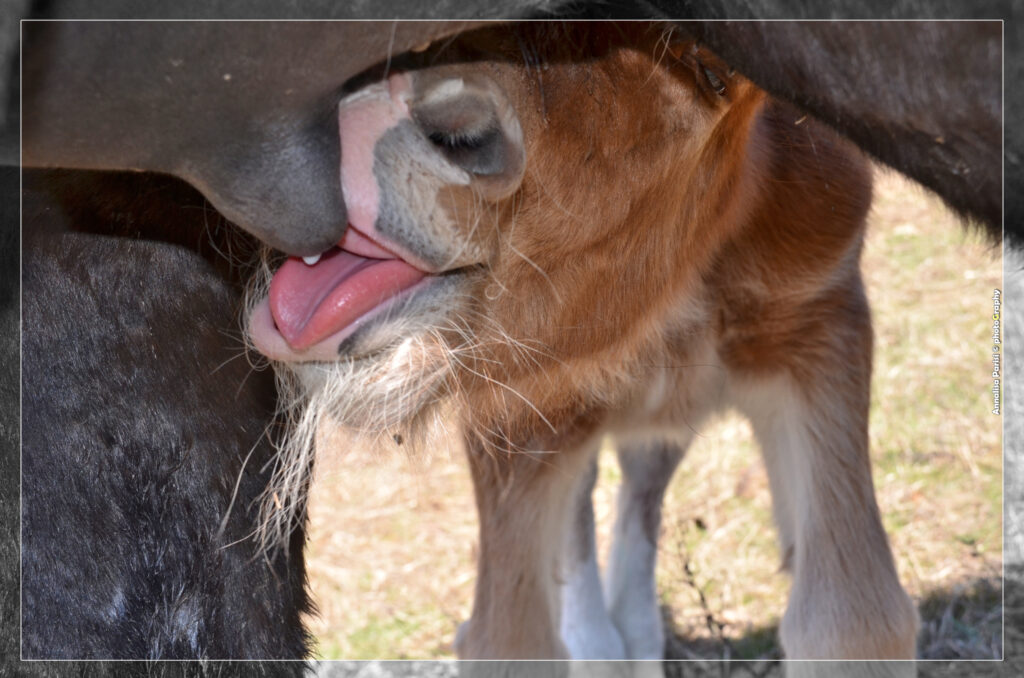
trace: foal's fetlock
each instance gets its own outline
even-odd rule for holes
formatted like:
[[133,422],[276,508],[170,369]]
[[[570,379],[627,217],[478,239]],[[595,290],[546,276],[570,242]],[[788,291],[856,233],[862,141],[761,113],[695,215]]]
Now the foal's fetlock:
[[[875,598],[886,601],[885,607],[868,610],[840,601],[813,601],[813,611],[807,611],[812,606],[805,600],[803,605],[790,605],[783,618],[779,634],[786,659],[799,660],[913,660],[916,655],[916,641],[919,624],[918,614],[915,606],[907,594],[898,585],[888,596]],[[801,670],[799,661],[792,664],[786,675],[824,675],[879,677],[915,675],[912,661],[880,662],[850,661],[850,666],[832,665],[836,670],[850,671],[847,673],[792,673],[800,670],[812,671],[814,661]]]

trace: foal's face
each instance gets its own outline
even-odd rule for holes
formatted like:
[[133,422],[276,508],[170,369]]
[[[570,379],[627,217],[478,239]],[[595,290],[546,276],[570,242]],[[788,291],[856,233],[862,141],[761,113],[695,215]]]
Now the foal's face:
[[492,401],[524,399],[544,410],[544,400],[564,400],[573,387],[587,389],[589,374],[629,362],[659,337],[681,294],[694,285],[736,218],[721,206],[744,170],[743,143],[761,97],[690,43],[674,43],[658,27],[527,27],[475,33],[437,55],[450,63],[397,73],[349,95],[340,103],[341,183],[351,225],[342,241],[313,264],[292,257],[280,268],[250,317],[250,333],[259,351],[295,368],[309,381],[322,385],[327,365],[339,365],[346,383],[332,387],[356,403],[335,414],[345,421],[372,428],[408,419],[439,393],[460,393],[485,410]]

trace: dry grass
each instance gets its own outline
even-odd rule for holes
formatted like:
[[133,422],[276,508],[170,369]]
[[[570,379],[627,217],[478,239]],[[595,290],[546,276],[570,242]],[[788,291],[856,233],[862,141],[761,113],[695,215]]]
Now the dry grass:
[[[1001,653],[1001,419],[990,414],[990,295],[1002,285],[998,252],[963,230],[938,202],[896,175],[880,172],[864,264],[876,325],[876,360],[872,400],[871,439],[878,496],[903,583],[921,607],[923,622],[920,650],[923,657],[999,657]],[[322,613],[310,622],[323,658],[449,658],[456,624],[469,616],[472,595],[476,526],[471,488],[460,452],[455,447],[414,462],[401,453],[378,455],[352,448],[340,459],[323,458],[312,498],[308,564],[312,591]],[[703,430],[668,491],[657,581],[666,617],[676,635],[668,645],[669,656],[678,658],[777,657],[774,629],[784,608],[788,581],[778,568],[766,478],[746,422],[730,414]],[[607,549],[618,470],[611,455],[603,453],[595,502],[601,552]]]

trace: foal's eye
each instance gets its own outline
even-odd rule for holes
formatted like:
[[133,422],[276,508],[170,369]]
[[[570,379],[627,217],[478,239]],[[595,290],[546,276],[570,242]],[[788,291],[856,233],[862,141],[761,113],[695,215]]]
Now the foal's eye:
[[495,121],[478,127],[435,130],[426,133],[427,138],[452,162],[466,170],[478,175],[490,175],[502,172],[507,159],[503,133]]
[[432,143],[444,149],[452,151],[469,151],[481,149],[488,143],[498,130],[491,128],[486,129],[471,133],[463,131],[435,131],[430,133],[428,137]]

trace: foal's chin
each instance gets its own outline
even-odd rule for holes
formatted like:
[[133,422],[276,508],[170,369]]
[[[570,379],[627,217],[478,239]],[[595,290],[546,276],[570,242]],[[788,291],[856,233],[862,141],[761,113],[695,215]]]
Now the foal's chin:
[[469,329],[463,319],[468,281],[466,274],[451,274],[435,278],[427,285],[379,312],[361,320],[361,325],[338,342],[336,360],[272,360],[277,375],[283,401],[293,416],[311,418],[307,410],[320,422],[344,428],[352,435],[367,440],[408,438],[433,409],[449,395],[452,372],[459,355],[459,337],[465,337]]
[[[450,397],[453,369],[460,353],[459,338],[469,336],[463,318],[468,305],[467,285],[472,284],[468,273],[455,272],[436,276],[408,294],[366,315],[336,344],[334,360],[311,360],[299,353],[271,360],[278,386],[280,418],[284,420],[283,435],[276,441],[279,451],[271,482],[261,504],[258,537],[270,551],[286,543],[291,525],[304,514],[307,490],[315,459],[341,453],[345,450],[323,449],[325,433],[343,431],[346,444],[385,449],[400,443],[407,454],[425,449],[436,427],[427,424],[437,419],[432,414]],[[272,353],[260,345],[267,339],[253,328],[266,297],[258,291],[269,286],[265,280],[255,285],[250,306],[248,336],[255,349],[266,355]]]

